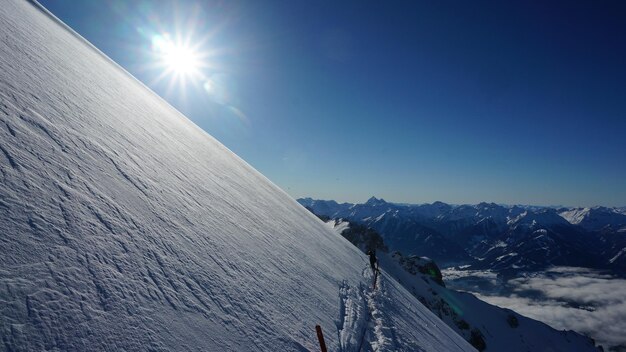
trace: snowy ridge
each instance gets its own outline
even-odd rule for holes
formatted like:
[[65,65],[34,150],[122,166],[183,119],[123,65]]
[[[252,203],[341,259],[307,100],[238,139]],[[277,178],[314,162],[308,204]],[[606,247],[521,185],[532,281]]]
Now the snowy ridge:
[[[554,351],[570,352],[577,351],[598,351],[591,339],[572,331],[558,331],[541,322],[520,315],[512,311],[489,304],[468,293],[461,292],[446,288],[441,280],[441,273],[435,264],[428,258],[411,256],[407,257],[397,252],[390,254],[378,251],[377,255],[379,264],[387,272],[380,286],[386,285],[389,280],[393,280],[401,284],[451,328],[482,351]],[[339,221],[334,230],[341,234],[350,227]],[[380,339],[371,339],[375,341],[389,341],[384,333]],[[386,291],[381,287],[381,292]]]
[[[341,343],[337,321],[341,311],[341,292],[346,288],[368,287],[371,281],[363,275],[365,256],[246,163],[57,22],[27,1],[0,0],[0,178],[0,333],[2,350],[146,350],[159,351],[182,350],[222,351],[243,350],[318,350],[314,326],[321,324],[330,350],[339,350]],[[383,331],[394,332],[388,346],[392,350],[469,351],[473,348],[444,324],[426,325],[438,319],[398,284],[385,284]],[[367,325],[365,341],[369,347],[381,340]]]
[[164,103],[169,105],[166,101],[157,94],[153,92],[142,82],[133,76],[121,66],[116,62],[110,58],[99,49],[62,21],[42,5],[36,0],[23,0],[29,3],[51,19],[59,26],[65,30],[70,33],[84,44],[90,48],[94,51],[104,59],[121,71],[130,78],[132,78],[137,83],[145,87],[149,91],[153,93],[154,97],[160,100]]
[[615,208],[597,207],[591,208],[576,208],[563,211],[559,213],[562,217],[572,224],[579,225],[586,229],[593,231],[595,230],[610,229],[618,230],[622,229],[626,229],[626,215],[622,213],[619,209]]

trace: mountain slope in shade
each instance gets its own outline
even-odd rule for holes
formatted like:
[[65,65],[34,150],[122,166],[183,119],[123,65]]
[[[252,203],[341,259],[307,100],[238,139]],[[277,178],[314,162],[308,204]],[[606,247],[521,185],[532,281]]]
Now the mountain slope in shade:
[[2,350],[143,350],[160,351],[183,350],[221,351],[236,350],[317,350],[314,324],[323,326],[330,350],[356,350],[354,340],[365,350],[472,351],[472,347],[438,319],[401,286],[383,274],[379,291],[371,292],[366,257],[230,151],[213,139],[41,8],[25,1],[0,0],[0,178],[0,333]]

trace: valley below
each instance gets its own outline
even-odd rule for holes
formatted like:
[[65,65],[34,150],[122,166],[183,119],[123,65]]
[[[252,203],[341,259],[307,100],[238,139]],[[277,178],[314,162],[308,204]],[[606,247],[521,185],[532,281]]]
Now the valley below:
[[554,267],[545,271],[530,273],[521,273],[518,277],[506,279],[500,278],[495,272],[487,270],[465,270],[457,268],[448,268],[441,271],[448,288],[471,293],[483,301],[503,308],[507,308],[525,316],[544,322],[557,330],[573,330],[591,337],[608,351],[626,351],[626,338],[622,332],[626,330],[626,280],[604,271],[572,267]]

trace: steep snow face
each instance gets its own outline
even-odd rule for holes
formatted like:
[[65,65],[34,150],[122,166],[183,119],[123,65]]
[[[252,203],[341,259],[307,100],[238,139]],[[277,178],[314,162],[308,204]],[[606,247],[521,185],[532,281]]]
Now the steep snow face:
[[569,209],[559,213],[559,215],[563,217],[565,219],[572,224],[578,224],[587,216],[591,209],[589,208],[575,208],[573,209]]
[[343,342],[357,340],[364,349],[440,351],[471,351],[471,347],[394,281],[383,280],[378,291],[373,291],[365,257],[277,187],[41,9],[24,1],[0,0],[0,162],[0,337],[6,350],[204,350],[317,350],[314,324],[322,325],[330,350],[356,350]]
[[559,215],[566,219],[569,223],[579,225],[588,230],[594,231],[609,228],[616,230],[619,230],[626,227],[626,215],[620,212],[619,209],[602,207],[594,207],[592,208],[576,208],[560,212]]

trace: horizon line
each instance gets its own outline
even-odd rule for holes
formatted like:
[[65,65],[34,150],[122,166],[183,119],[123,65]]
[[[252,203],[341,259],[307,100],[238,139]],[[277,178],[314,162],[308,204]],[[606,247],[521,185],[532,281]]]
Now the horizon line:
[[525,207],[551,208],[556,209],[560,208],[581,209],[603,208],[614,209],[626,209],[626,205],[622,206],[608,206],[604,205],[582,206],[560,205],[549,205],[529,204],[517,203],[513,204],[509,203],[501,203],[490,201],[482,201],[475,203],[460,203],[448,202],[437,200],[430,202],[413,203],[411,202],[400,202],[388,201],[381,197],[372,196],[366,200],[362,202],[339,201],[334,199],[322,199],[309,196],[303,197],[295,197],[296,200],[305,199],[309,199],[319,201],[333,201],[339,204],[366,204],[368,201],[373,199],[396,205],[414,206],[425,205],[431,205],[437,203],[442,203],[453,206],[476,205],[484,203],[489,204],[493,204],[501,206],[512,207],[516,206]]

